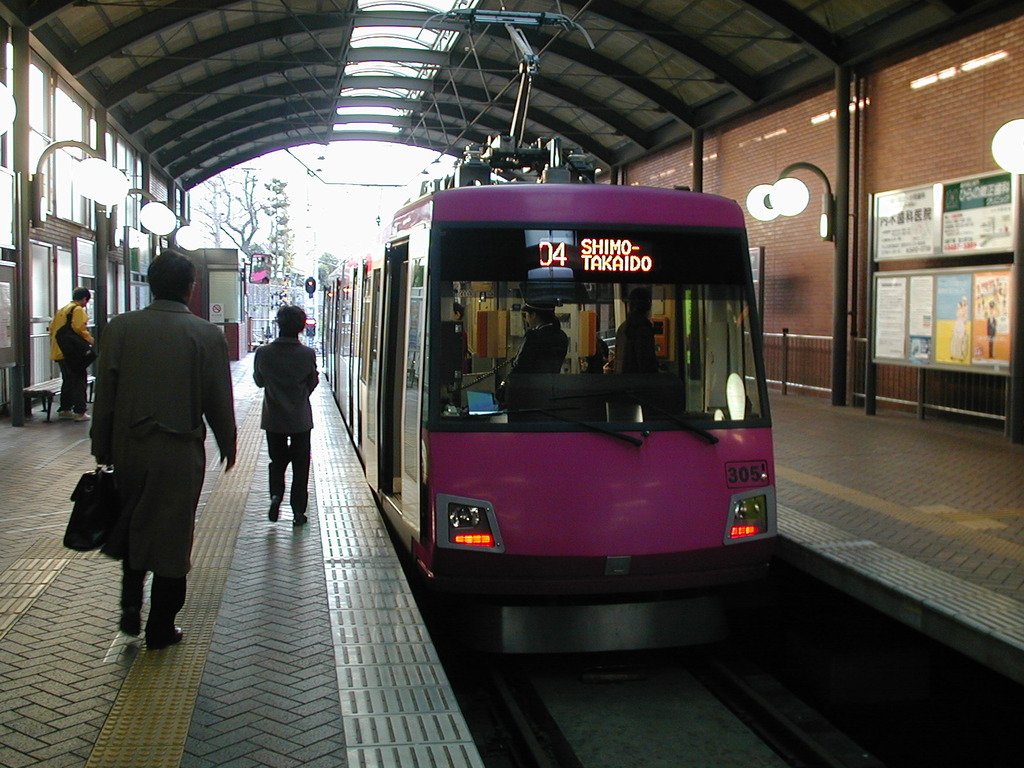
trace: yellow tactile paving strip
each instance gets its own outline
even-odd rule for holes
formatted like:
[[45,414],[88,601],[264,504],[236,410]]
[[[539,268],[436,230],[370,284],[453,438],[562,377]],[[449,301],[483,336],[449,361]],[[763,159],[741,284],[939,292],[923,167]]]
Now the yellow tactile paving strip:
[[214,628],[245,507],[251,481],[262,444],[258,408],[250,408],[248,416],[239,428],[237,464],[231,472],[220,474],[197,523],[192,570],[189,576],[187,600],[181,616],[187,617],[185,641],[162,651],[140,653],[123,684],[87,763],[87,768],[178,768],[181,762]]

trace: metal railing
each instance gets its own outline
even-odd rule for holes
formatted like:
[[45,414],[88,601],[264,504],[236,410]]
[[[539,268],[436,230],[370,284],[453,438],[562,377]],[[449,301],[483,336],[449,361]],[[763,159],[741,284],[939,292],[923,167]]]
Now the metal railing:
[[[896,365],[876,365],[876,401],[916,409],[920,417],[931,411],[1006,422],[1009,379],[1004,376]],[[782,333],[764,333],[765,363],[768,383],[786,396],[791,388],[801,392],[823,394],[831,392],[831,369],[832,339],[828,336],[792,334],[785,328]],[[868,345],[866,337],[852,339],[849,364],[851,392],[854,403],[864,404]]]

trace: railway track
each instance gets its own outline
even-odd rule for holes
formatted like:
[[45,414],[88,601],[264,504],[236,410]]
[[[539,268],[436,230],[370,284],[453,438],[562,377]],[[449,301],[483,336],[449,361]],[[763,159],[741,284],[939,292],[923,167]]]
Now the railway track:
[[472,674],[456,671],[453,679],[488,768],[703,768],[884,768],[883,763],[856,745],[762,671],[728,656],[728,648],[699,651],[650,652],[608,656],[474,658]]

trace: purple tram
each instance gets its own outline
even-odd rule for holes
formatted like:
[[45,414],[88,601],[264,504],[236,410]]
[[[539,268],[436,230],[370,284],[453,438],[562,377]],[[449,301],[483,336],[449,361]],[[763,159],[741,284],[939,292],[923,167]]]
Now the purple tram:
[[472,644],[508,653],[661,647],[706,642],[722,636],[719,588],[765,575],[776,532],[772,433],[744,217],[735,201],[686,191],[594,184],[507,184],[447,188],[409,204],[396,214],[384,252],[336,271],[327,309],[326,370],[370,484],[401,548],[424,583],[453,605]]

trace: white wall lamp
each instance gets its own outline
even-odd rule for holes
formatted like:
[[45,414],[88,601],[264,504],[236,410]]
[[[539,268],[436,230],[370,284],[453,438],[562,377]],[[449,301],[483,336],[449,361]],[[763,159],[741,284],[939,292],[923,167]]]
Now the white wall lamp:
[[833,226],[834,208],[834,199],[828,178],[822,170],[813,164],[805,162],[797,162],[788,166],[780,173],[777,181],[772,184],[760,184],[751,189],[746,198],[746,206],[749,213],[759,221],[770,221],[780,216],[797,216],[805,210],[810,200],[810,191],[804,182],[789,175],[798,170],[807,170],[818,176],[823,182],[825,189],[822,199],[822,209],[819,219],[819,234],[823,240],[833,241],[835,237]]
[[203,236],[201,231],[180,217],[164,203],[159,201],[146,191],[139,188],[129,189],[129,194],[138,194],[148,201],[140,208],[139,217],[140,223],[152,233],[158,236],[172,235],[176,245],[184,250],[193,251],[202,247]]
[[0,82],[0,135],[4,134],[12,127],[17,113],[17,106],[11,90],[6,84]]
[[123,201],[131,186],[126,175],[101,157],[99,152],[84,142],[71,140],[54,142],[45,148],[38,159],[35,172],[31,180],[33,201],[32,218],[32,226],[40,227],[47,217],[44,202],[45,184],[44,165],[52,154],[59,149],[77,149],[88,156],[79,161],[74,168],[74,188],[84,197],[109,208]]
[[178,217],[166,204],[158,200],[150,193],[140,188],[132,188],[127,193],[141,196],[146,201],[142,206],[139,213],[139,223],[152,233],[158,236],[164,236],[170,234],[178,226]]
[[203,244],[203,236],[198,227],[186,223],[175,232],[174,237],[175,244],[182,249],[189,251],[194,251],[200,249]]
[[1024,119],[1016,119],[1006,123],[997,130],[993,137],[991,150],[994,159],[1000,167],[1012,173],[1024,174]]

